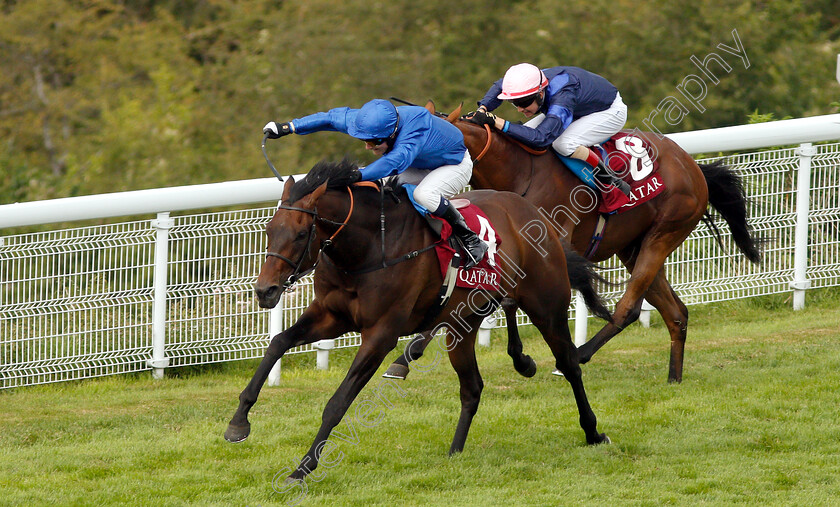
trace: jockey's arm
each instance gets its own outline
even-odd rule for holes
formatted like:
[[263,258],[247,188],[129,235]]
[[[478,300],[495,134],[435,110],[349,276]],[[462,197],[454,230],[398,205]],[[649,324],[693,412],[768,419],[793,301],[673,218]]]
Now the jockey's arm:
[[402,134],[391,150],[379,159],[364,168],[360,169],[363,181],[374,181],[389,176],[401,173],[411,165],[421,150],[423,136],[423,132],[419,131],[415,131],[406,135]]
[[497,97],[502,92],[502,83],[503,79],[499,79],[493,84],[483,98],[478,103],[479,108],[483,108],[487,111],[492,111],[499,107],[503,101]]
[[330,110],[326,112],[319,112],[300,118],[291,121],[293,132],[303,135],[321,131],[334,131],[347,133],[348,114],[351,110],[347,106]]
[[[551,107],[545,118],[535,129],[524,125],[507,122],[500,118],[496,118],[496,127],[503,131],[515,139],[533,147],[541,149],[549,146],[561,135],[572,121],[572,114],[568,109],[562,108],[558,111],[553,111]],[[498,128],[501,121],[503,128]]]

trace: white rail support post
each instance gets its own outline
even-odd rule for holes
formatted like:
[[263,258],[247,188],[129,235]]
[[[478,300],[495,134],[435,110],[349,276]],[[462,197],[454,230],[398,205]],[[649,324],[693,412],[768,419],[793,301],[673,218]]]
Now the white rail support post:
[[650,327],[651,311],[655,309],[651,304],[646,301],[646,299],[643,299],[641,310],[639,318],[639,321],[643,327],[648,328]]
[[496,326],[497,320],[494,313],[484,318],[479,328],[478,335],[478,344],[482,346],[489,347],[490,343],[491,330]]
[[803,309],[805,305],[805,293],[812,283],[807,279],[808,249],[808,234],[809,230],[808,217],[809,212],[811,161],[816,152],[816,148],[810,143],[802,143],[797,150],[800,160],[797,182],[796,213],[794,257],[794,277],[790,285],[794,292],[793,297],[793,310]]
[[575,309],[575,332],[574,343],[578,348],[587,342],[587,331],[588,311],[583,296],[579,291],[575,291],[576,296]]
[[316,353],[316,368],[319,370],[327,370],[329,367],[329,351],[335,348],[335,339],[330,339],[328,340],[321,340],[315,343]]
[[159,212],[156,219],[149,222],[156,232],[154,261],[152,324],[152,357],[146,361],[152,369],[153,378],[161,380],[164,376],[164,369],[169,366],[169,359],[165,356],[166,334],[166,321],[167,309],[166,300],[168,280],[168,246],[169,232],[174,223],[167,212]]
[[836,77],[836,79],[840,84],[840,54],[838,54],[837,57]]
[[[273,337],[282,332],[283,316],[283,297],[281,297],[277,305],[269,311],[268,331],[269,337],[269,345]],[[275,363],[269,373],[268,379],[267,380],[268,386],[276,386],[280,385],[281,375],[281,358]]]

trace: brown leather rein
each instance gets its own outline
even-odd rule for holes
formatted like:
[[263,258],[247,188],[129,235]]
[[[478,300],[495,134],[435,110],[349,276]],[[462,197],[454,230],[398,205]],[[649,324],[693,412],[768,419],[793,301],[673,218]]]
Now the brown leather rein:
[[[477,157],[473,161],[474,163],[478,163],[488,151],[492,142],[492,136],[491,127],[484,123],[484,128],[487,134],[487,141],[484,147]],[[508,136],[506,136],[508,140],[519,146],[522,149],[532,155],[540,155],[545,154],[548,150],[536,150]],[[535,164],[533,158],[531,158],[531,172],[526,189],[520,194],[523,198],[530,188],[534,176],[535,168]]]
[[[487,134],[487,141],[484,147],[478,156],[473,160],[476,162],[480,161],[490,148],[492,141],[492,136],[491,127],[485,123],[484,127]],[[527,152],[533,155],[540,155],[545,154],[548,150],[537,150],[530,147],[508,136],[508,139],[514,143]]]

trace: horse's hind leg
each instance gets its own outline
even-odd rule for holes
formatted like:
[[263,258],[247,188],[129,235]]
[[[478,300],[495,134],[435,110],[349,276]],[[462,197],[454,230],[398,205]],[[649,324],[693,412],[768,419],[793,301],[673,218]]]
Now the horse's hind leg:
[[506,317],[508,336],[508,343],[507,352],[513,361],[514,369],[524,377],[533,377],[537,370],[536,362],[528,355],[523,354],[523,347],[520,336],[516,319],[516,315],[518,308],[516,301],[510,298],[505,298],[500,302]]
[[449,350],[450,362],[458,375],[460,384],[460,391],[461,411],[449,453],[450,456],[463,450],[472,420],[477,410],[483,388],[483,383],[478,368],[474,348],[476,333],[481,319],[470,319],[471,329],[463,336],[456,332],[451,330],[447,332],[447,343],[451,344],[454,340],[460,340],[457,345]]
[[409,363],[418,359],[422,356],[426,348],[433,338],[431,331],[424,331],[413,338],[406,346],[404,351],[389,367],[383,375],[383,377],[404,380],[410,371],[409,367]]
[[668,382],[681,382],[682,378],[684,351],[687,332],[688,314],[688,309],[673,290],[664,275],[664,270],[660,270],[644,297],[660,312],[667,327],[671,338],[671,346]]
[[555,327],[559,328],[559,332],[554,334],[544,332],[543,335],[556,359],[556,366],[569,382],[573,391],[580,417],[580,424],[585,433],[587,444],[610,443],[609,439],[605,434],[597,432],[597,419],[590,405],[584,388],[578,354],[571,337],[566,316],[563,316]]
[[608,323],[589,340],[578,349],[581,363],[587,363],[595,353],[613,337],[638,319],[640,314],[642,301],[647,291],[662,268],[667,257],[673,249],[670,245],[678,245],[682,238],[675,242],[675,238],[668,236],[663,236],[656,242],[643,241],[639,247],[637,256],[623,252],[619,253],[619,257],[631,273],[625,292],[617,303],[612,317],[612,321]]
[[248,420],[248,413],[256,401],[260,391],[272,367],[290,348],[324,339],[335,338],[348,330],[346,324],[338,320],[318,303],[314,301],[293,325],[284,331],[273,337],[254,375],[249,383],[239,396],[240,403],[223,437],[230,442],[240,442],[247,438],[250,432],[250,424]]
[[571,336],[568,324],[568,308],[570,296],[566,296],[565,304],[561,300],[555,305],[550,305],[544,298],[529,302],[526,298],[521,302],[524,309],[540,332],[555,358],[556,366],[569,382],[572,388],[579,414],[580,425],[584,431],[588,444],[609,443],[609,439],[605,434],[597,432],[597,419],[589,403],[583,383],[578,353]]

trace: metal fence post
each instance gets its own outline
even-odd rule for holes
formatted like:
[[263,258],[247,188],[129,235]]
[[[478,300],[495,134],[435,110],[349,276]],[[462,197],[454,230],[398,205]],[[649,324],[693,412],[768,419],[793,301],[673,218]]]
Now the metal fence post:
[[[269,311],[268,333],[269,337],[269,344],[273,337],[283,331],[283,298],[281,297],[277,305]],[[281,358],[275,363],[269,373],[268,379],[267,380],[268,386],[276,386],[280,385],[281,373]]]
[[807,277],[810,192],[810,173],[812,157],[816,154],[816,148],[810,143],[802,143],[796,151],[799,156],[800,162],[798,170],[796,206],[795,240],[794,251],[794,276],[790,286],[793,290],[793,310],[799,310],[805,307],[805,292],[811,284]]
[[497,320],[495,314],[491,314],[484,318],[481,323],[478,332],[478,344],[482,346],[489,347],[491,344],[491,330],[497,326]]
[[575,334],[574,341],[576,346],[579,347],[586,343],[587,339],[587,329],[588,311],[583,296],[579,291],[575,291],[576,296],[575,301]]
[[162,212],[157,214],[157,218],[151,221],[151,225],[156,231],[153,284],[154,290],[153,294],[152,321],[152,357],[146,361],[152,369],[153,378],[160,379],[164,377],[164,368],[169,367],[169,359],[165,356],[166,334],[166,320],[167,308],[166,301],[168,278],[168,247],[169,231],[174,222],[169,216],[169,212]]
[[640,324],[645,328],[649,328],[650,326],[651,313],[655,308],[643,298],[639,320]]
[[319,370],[327,370],[329,367],[329,351],[335,348],[335,339],[329,339],[327,340],[321,340],[315,343],[314,346],[316,350],[316,368]]

